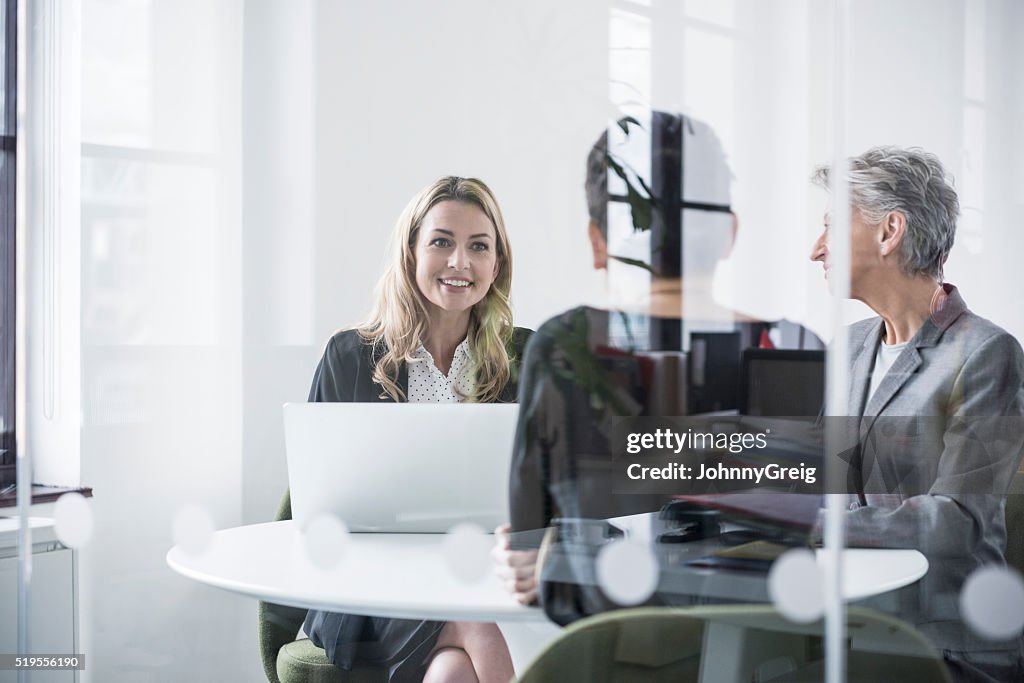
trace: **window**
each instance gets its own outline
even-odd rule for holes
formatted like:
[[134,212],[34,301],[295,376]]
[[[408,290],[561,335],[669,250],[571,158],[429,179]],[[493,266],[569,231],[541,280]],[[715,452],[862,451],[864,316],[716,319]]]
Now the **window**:
[[14,458],[15,436],[15,305],[16,301],[15,280],[15,206],[16,174],[15,154],[17,70],[16,29],[17,0],[2,0],[3,5],[0,9],[0,110],[0,138],[2,145],[0,152],[0,488],[12,483],[15,477]]

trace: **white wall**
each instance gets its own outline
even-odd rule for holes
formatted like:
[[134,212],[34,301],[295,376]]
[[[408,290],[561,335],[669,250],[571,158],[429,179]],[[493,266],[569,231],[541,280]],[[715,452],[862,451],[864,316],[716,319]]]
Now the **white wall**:
[[[1020,3],[976,0],[911,0],[897,3],[867,0],[852,4],[851,25],[850,105],[847,112],[849,152],[855,154],[879,144],[921,147],[938,155],[955,179],[961,202],[961,216],[956,243],[946,266],[946,280],[958,285],[970,307],[1024,340],[1024,310],[1005,294],[1017,281],[1015,263],[1023,238],[1019,229],[1023,167],[1015,127],[1024,116],[1024,93],[1019,76],[1024,50],[1018,38],[1024,25],[1024,8]],[[811,122],[832,118],[825,99],[812,97]],[[810,323],[819,330],[827,330],[827,306],[812,306]],[[818,46],[811,55],[822,55],[831,32],[820,29],[811,32]],[[865,318],[871,312],[857,303],[845,307],[847,319]],[[821,144],[812,147],[813,163],[828,163],[830,150]],[[830,145],[825,137],[815,139]]]
[[[247,69],[259,59],[275,62],[282,44],[295,45],[301,54],[313,48],[312,91],[298,92],[308,74],[246,74],[272,98],[274,77],[289,94],[287,109],[272,112],[246,96],[246,267],[259,279],[267,272],[299,294],[298,298],[246,300],[247,371],[245,453],[245,519],[268,520],[287,480],[280,423],[280,403],[304,399],[323,345],[333,332],[367,315],[390,232],[404,204],[421,188],[446,173],[480,177],[492,187],[501,205],[513,244],[514,278],[512,297],[518,324],[532,327],[585,298],[597,299],[600,284],[590,268],[582,181],[585,156],[607,121],[607,5],[589,0],[503,4],[464,0],[442,3],[391,2],[368,3],[317,2],[305,41],[297,41],[300,25],[275,21],[260,32],[266,43],[247,42]],[[315,113],[312,170],[292,152],[272,160],[298,173],[313,172],[313,220],[303,210],[271,225],[264,215],[249,214],[248,207],[295,204],[284,188],[264,185],[276,173],[265,168],[266,156],[256,148],[267,135],[281,133],[289,140],[304,133],[291,127],[306,117],[309,105]],[[313,326],[287,330],[287,343],[268,341],[283,338],[289,306],[312,306]],[[294,237],[309,248],[309,262],[279,256],[271,245]],[[250,216],[268,242],[250,246]],[[262,289],[247,275],[247,296]],[[273,3],[247,4],[247,23],[254,7],[273,7]],[[299,292],[313,276],[308,294]]]
[[530,327],[576,302],[588,269],[585,246],[586,211],[581,186],[585,154],[609,118],[606,96],[607,7],[605,3],[582,0],[567,2],[481,3],[468,0],[440,3],[409,3],[392,1],[373,3],[319,3],[316,37],[317,151],[317,340],[320,344],[331,331],[368,313],[368,291],[379,275],[385,241],[403,205],[422,187],[444,174],[474,175],[485,180],[498,195],[513,242],[515,273],[513,299],[518,319]]
[[317,132],[315,121],[315,44],[316,9],[313,0],[285,3],[272,0],[246,3],[244,20],[242,128],[243,148],[243,224],[242,246],[243,376],[243,520],[262,521],[270,519],[287,484],[280,408],[285,401],[304,401],[319,345],[313,330],[318,297],[315,285],[316,205],[315,159]]

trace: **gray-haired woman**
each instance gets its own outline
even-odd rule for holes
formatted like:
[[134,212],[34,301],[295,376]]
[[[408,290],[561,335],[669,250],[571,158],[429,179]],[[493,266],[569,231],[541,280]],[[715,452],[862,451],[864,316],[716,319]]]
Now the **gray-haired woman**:
[[[849,327],[850,375],[848,415],[859,418],[859,445],[850,461],[851,505],[846,524],[849,544],[920,549],[928,558],[931,566],[922,581],[896,594],[898,616],[914,623],[941,650],[955,681],[1024,681],[1021,637],[995,642],[983,638],[959,621],[960,592],[967,577],[982,566],[1005,566],[1005,494],[1024,453],[1024,354],[1015,337],[969,310],[956,287],[943,282],[943,268],[953,245],[959,208],[957,194],[936,156],[915,148],[877,147],[849,160],[848,176],[851,218],[849,296],[866,304],[878,315]],[[809,257],[823,264],[826,279],[835,284],[827,236],[831,218],[827,212],[824,229]],[[830,186],[829,168],[819,168],[812,179],[826,187]]]

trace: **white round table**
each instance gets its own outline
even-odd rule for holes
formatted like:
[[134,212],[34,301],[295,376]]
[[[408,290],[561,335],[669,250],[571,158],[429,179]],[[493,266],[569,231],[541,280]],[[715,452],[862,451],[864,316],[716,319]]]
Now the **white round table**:
[[[179,547],[172,548],[166,557],[171,569],[200,582],[268,601],[293,606],[387,617],[480,621],[533,621],[546,619],[540,609],[519,605],[507,594],[488,566],[478,580],[470,582],[457,578],[445,559],[443,549],[444,535],[424,534],[351,534],[338,565],[328,571],[317,568],[309,561],[297,526],[290,520],[232,528],[215,532],[209,547],[201,554],[189,554]],[[921,578],[929,568],[926,558],[916,550],[848,549],[843,552],[843,599],[857,600],[901,588]],[[736,581],[764,583],[764,575],[734,573]]]
[[492,572],[489,557],[480,580],[469,582],[456,578],[443,556],[444,534],[350,533],[338,566],[324,571],[310,563],[297,526],[291,520],[231,528],[215,532],[207,551],[198,555],[186,553],[181,547],[172,548],[166,558],[171,569],[200,582],[267,601],[292,606],[386,617],[476,621],[537,621],[546,619],[541,609],[522,606],[506,593]]
[[[309,561],[298,526],[289,520],[227,529],[215,532],[206,551],[194,555],[177,546],[167,553],[167,564],[180,574],[205,584],[276,603],[301,607],[385,617],[498,622],[508,642],[517,673],[548,642],[556,638],[559,630],[539,608],[519,605],[505,591],[481,556],[476,564],[487,569],[474,582],[457,579],[445,558],[444,535],[351,533],[339,563],[329,571],[318,568]],[[855,600],[879,594],[913,583],[927,572],[928,563],[922,554],[914,550],[848,549],[843,552],[844,599]],[[748,625],[713,622],[705,631],[703,681],[731,680],[738,654],[748,650]],[[684,573],[682,584],[702,586],[708,596],[767,596],[765,576],[747,573],[675,568]],[[488,548],[481,542],[479,553],[486,556]]]
[[[848,548],[842,552],[842,572],[843,598],[847,601],[855,601],[881,594],[912,584],[924,576],[928,572],[929,563],[923,554],[914,549],[880,549]],[[816,553],[821,564],[823,551],[819,549]]]

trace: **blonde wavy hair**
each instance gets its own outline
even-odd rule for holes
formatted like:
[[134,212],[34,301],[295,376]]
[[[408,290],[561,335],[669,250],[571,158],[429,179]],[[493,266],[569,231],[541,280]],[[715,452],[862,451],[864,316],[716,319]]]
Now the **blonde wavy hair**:
[[403,401],[406,397],[397,384],[401,363],[410,361],[429,329],[429,316],[425,298],[416,284],[414,250],[420,227],[429,210],[443,201],[458,201],[473,205],[481,209],[495,228],[498,272],[486,296],[471,309],[468,337],[472,360],[470,371],[474,380],[472,393],[465,398],[472,402],[495,402],[511,375],[507,345],[514,331],[509,296],[511,286],[512,260],[511,247],[498,203],[485,183],[477,179],[447,176],[439,179],[419,192],[403,210],[393,230],[388,263],[376,289],[374,307],[368,320],[355,328],[371,346],[376,360],[373,378],[393,401]]

